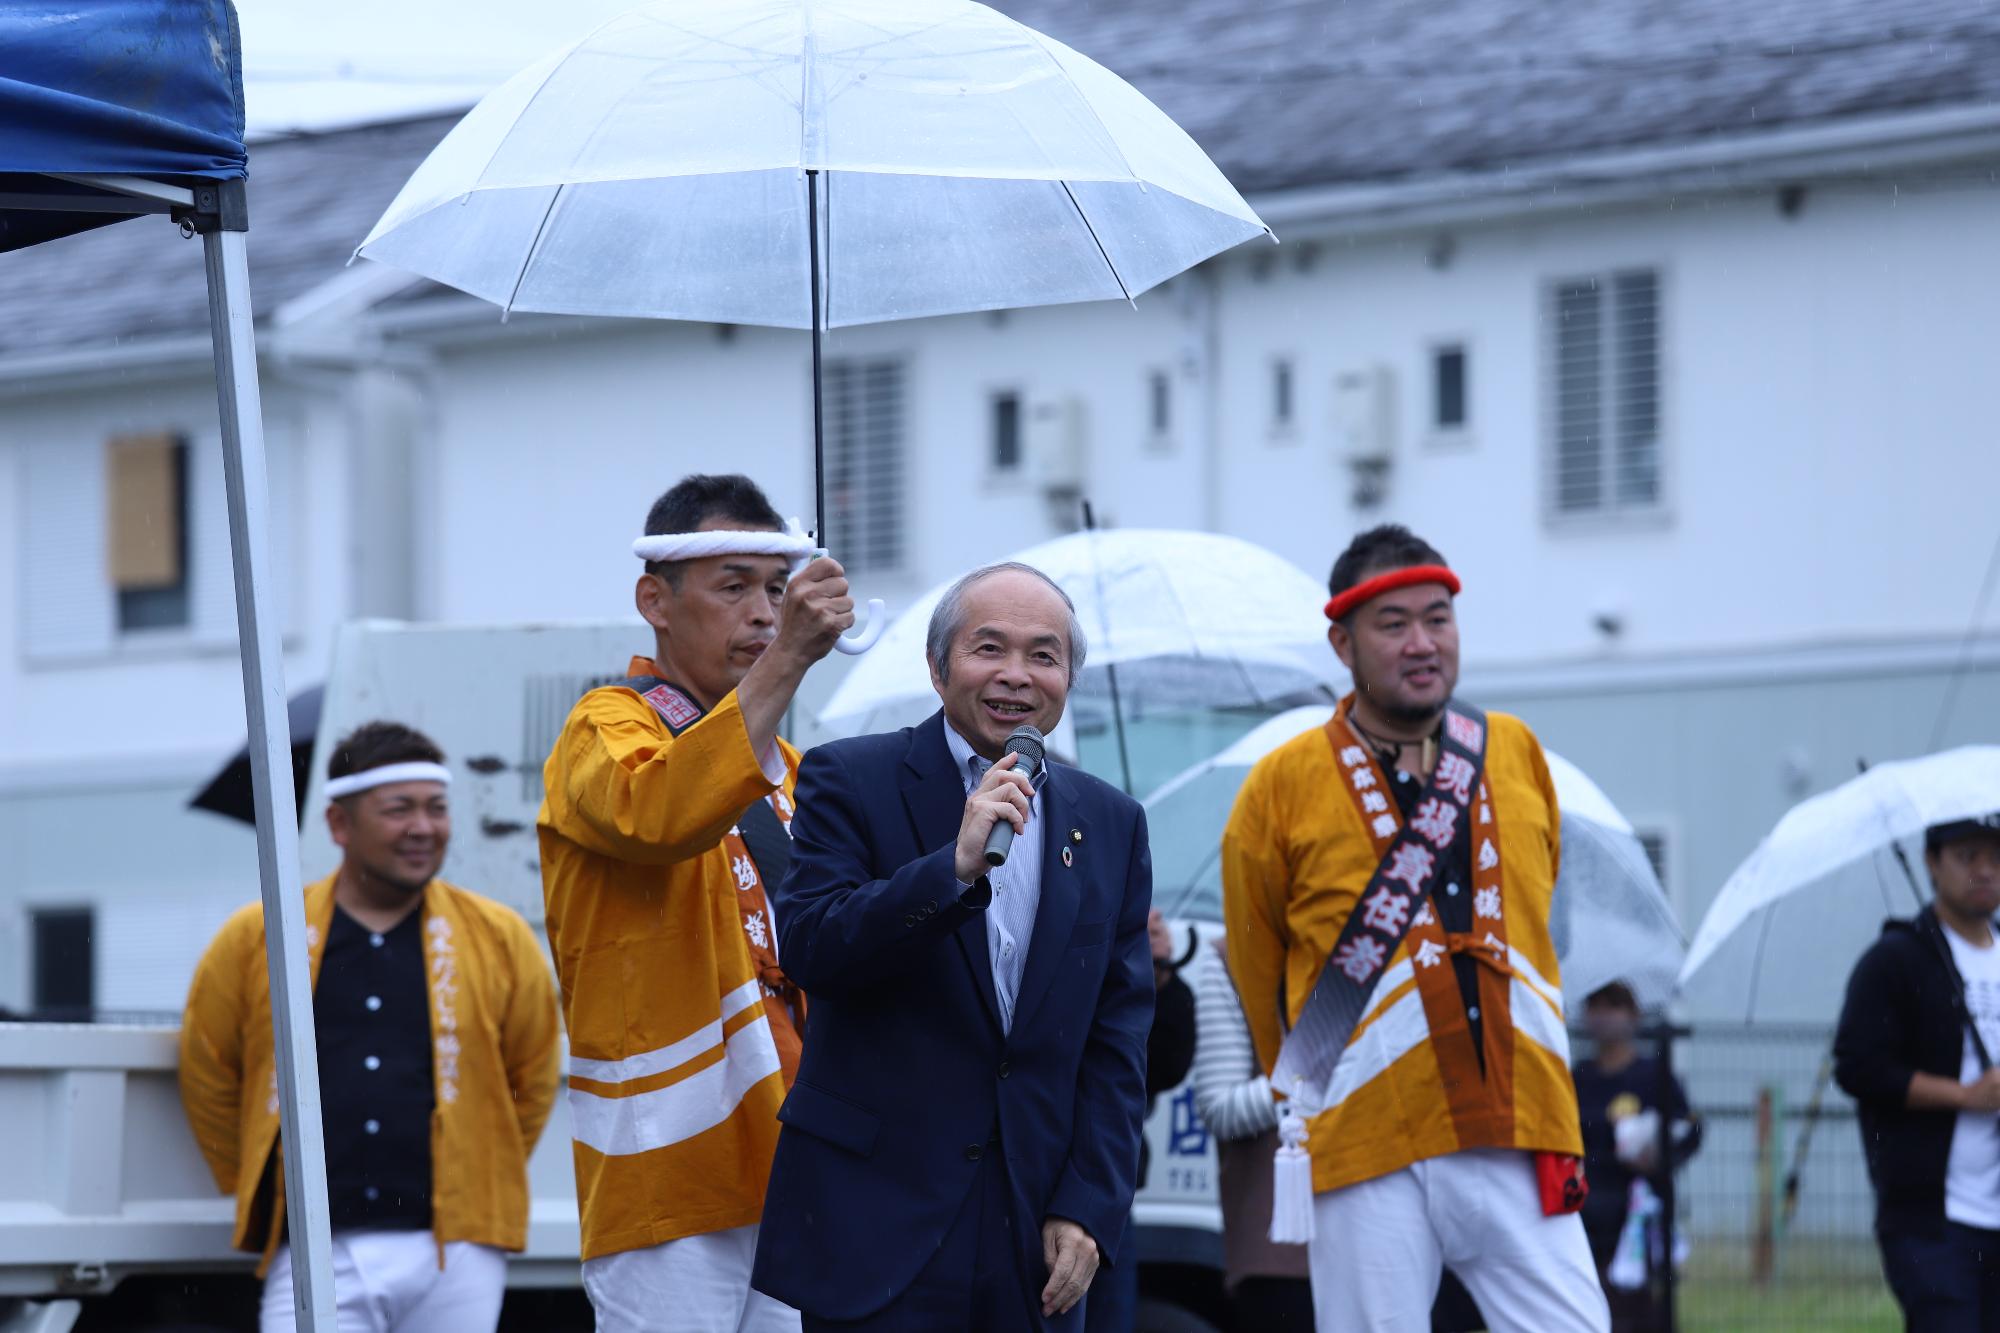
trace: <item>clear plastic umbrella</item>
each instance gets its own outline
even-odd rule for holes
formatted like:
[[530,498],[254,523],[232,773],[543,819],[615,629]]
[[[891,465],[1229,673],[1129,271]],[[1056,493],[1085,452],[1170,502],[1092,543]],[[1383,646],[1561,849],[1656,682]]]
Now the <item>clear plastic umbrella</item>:
[[[1684,938],[1665,893],[1629,823],[1600,788],[1576,766],[1553,752],[1545,752],[1561,810],[1562,861],[1552,903],[1550,926],[1567,996],[1580,998],[1613,981],[1626,981],[1644,1007],[1655,1007],[1672,999]],[[1248,769],[1259,759],[1305,731],[1325,726],[1335,711],[1329,706],[1294,707],[1264,722],[1230,746],[1161,786],[1146,798],[1153,844],[1157,901],[1169,915],[1215,918],[1220,912],[1219,846],[1227,817]]]
[[426,276],[513,310],[811,328],[815,369],[816,532],[826,545],[818,369],[823,328],[989,309],[1130,297],[1267,229],[1191,138],[1133,88],[1087,57],[983,5],[953,0],[673,0],[633,10],[529,68],[478,104],[416,171],[357,253]]
[[[1044,572],[1073,598],[1088,645],[1083,691],[1115,666],[1121,707],[1136,712],[1267,705],[1303,693],[1330,694],[1345,676],[1327,643],[1323,585],[1281,557],[1248,541],[1216,534],[1176,530],[1118,529],[1074,533],[1008,557]],[[877,651],[851,669],[819,715],[822,721],[857,720],[933,697],[923,644],[931,615],[949,583],[932,588],[889,627]]]
[[[2000,808],[2000,745],[1966,746],[1917,759],[1881,763],[1833,790],[1808,799],[1787,813],[1723,886],[1701,922],[1681,972],[1683,983],[1710,961],[1725,942],[1753,918],[1765,918],[1784,898],[1819,886],[1845,868],[1903,840],[1917,839],[1929,825],[1985,815]],[[1863,897],[1855,905],[1874,921],[1880,903]]]

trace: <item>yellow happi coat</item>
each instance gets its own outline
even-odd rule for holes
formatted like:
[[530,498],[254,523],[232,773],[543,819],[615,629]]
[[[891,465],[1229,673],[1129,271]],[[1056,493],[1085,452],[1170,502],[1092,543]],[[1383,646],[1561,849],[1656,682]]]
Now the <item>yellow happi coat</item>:
[[[612,686],[587,693],[573,710],[545,768],[546,797],[538,820],[547,927],[555,956],[571,1046],[569,1090],[584,1260],[759,1221],[787,1086],[737,898],[756,873],[734,829],[747,806],[768,797],[787,823],[799,754],[780,740],[784,776],[776,782],[759,765],[734,692],[675,737],[653,705],[629,688]],[[633,659],[633,676],[654,674],[651,661]]]
[[[527,1160],[550,1114],[561,1074],[554,986],[538,941],[519,913],[477,894],[435,879],[424,890],[421,925],[431,1007],[435,1105],[431,1125],[433,1232],[440,1248],[449,1241],[469,1241],[515,1251],[525,1248],[529,1207]],[[191,985],[180,1041],[179,1086],[190,1126],[220,1188],[236,1197],[235,1247],[263,1254],[260,1276],[276,1252],[284,1229],[285,1188],[279,1144],[279,1102],[262,907],[254,903],[236,912],[211,941]],[[315,985],[334,909],[333,876],[307,887],[304,912],[311,979]]]
[[[1558,964],[1547,921],[1559,859],[1558,804],[1540,745],[1524,724],[1511,716],[1490,713],[1483,783],[1473,806],[1475,929],[1448,937],[1433,911],[1423,911],[1383,971],[1335,1073],[1327,1108],[1311,1120],[1309,1143],[1316,1191],[1337,1189],[1465,1148],[1506,1148],[1581,1154],[1578,1108],[1570,1071]],[[1268,1073],[1401,820],[1384,771],[1343,722],[1351,697],[1333,721],[1290,741],[1255,764],[1238,796],[1223,841],[1224,908],[1231,968],[1263,1067]],[[1486,1064],[1483,1077],[1451,958],[1457,952],[1477,957]]]

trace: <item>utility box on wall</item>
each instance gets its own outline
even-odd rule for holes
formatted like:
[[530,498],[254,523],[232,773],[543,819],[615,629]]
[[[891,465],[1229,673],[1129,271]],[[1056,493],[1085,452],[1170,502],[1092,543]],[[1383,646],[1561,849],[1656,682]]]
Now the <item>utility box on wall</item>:
[[1333,445],[1335,459],[1347,467],[1353,479],[1352,503],[1358,508],[1374,508],[1385,497],[1394,455],[1396,430],[1395,375],[1390,368],[1378,365],[1342,371],[1335,376],[1333,388]]
[[1026,454],[1036,486],[1052,497],[1075,497],[1083,491],[1087,475],[1087,407],[1080,397],[1068,396],[1034,403],[1029,409],[1026,430]]

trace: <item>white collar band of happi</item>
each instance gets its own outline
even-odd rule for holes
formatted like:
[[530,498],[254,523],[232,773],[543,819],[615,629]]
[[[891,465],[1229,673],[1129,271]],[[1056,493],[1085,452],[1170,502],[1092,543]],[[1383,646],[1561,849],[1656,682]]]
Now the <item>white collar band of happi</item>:
[[323,791],[327,799],[335,800],[377,787],[396,783],[418,781],[433,781],[449,786],[451,779],[450,771],[442,764],[415,761],[384,765],[328,780]]
[[716,530],[643,536],[632,543],[633,555],[647,562],[672,562],[726,555],[771,555],[787,557],[795,571],[813,557],[818,548],[814,540],[805,533],[797,518],[792,517],[783,531]]

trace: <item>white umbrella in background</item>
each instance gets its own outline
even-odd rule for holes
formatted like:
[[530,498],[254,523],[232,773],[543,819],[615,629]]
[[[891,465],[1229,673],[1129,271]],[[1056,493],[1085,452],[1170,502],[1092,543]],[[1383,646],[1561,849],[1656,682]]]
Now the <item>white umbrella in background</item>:
[[819,347],[822,329],[951,313],[1137,296],[1180,271],[1268,230],[1186,132],[1135,90],[1092,60],[986,7],[966,0],[671,0],[631,11],[532,66],[479,102],[417,169],[357,253],[438,280],[511,310],[768,325],[812,330],[817,540],[828,542]]
[[[1721,888],[1699,927],[1680,974],[1683,983],[1709,962],[1723,943],[1754,918],[1765,918],[1785,898],[1811,889],[1848,866],[1904,840],[1917,839],[1929,825],[1982,816],[2000,808],[2000,745],[1966,746],[1921,758],[1882,763],[1831,791],[1810,798],[1788,812]],[[1881,904],[1870,898],[1851,906],[1875,915]]]
[[[1562,859],[1552,904],[1550,930],[1560,960],[1564,993],[1576,1000],[1613,981],[1624,980],[1647,1008],[1671,999],[1684,940],[1663,888],[1628,821],[1589,776],[1557,754],[1545,752],[1561,810]],[[1218,916],[1220,908],[1220,840],[1232,804],[1252,764],[1302,732],[1323,727],[1335,713],[1330,706],[1294,707],[1268,720],[1214,756],[1180,774],[1146,798],[1154,855],[1156,903],[1169,915]]]
[[[1121,708],[1131,713],[1266,705],[1305,693],[1331,694],[1345,676],[1326,639],[1323,585],[1281,557],[1248,541],[1210,533],[1172,530],[1118,529],[1073,533],[1007,557],[1046,573],[1072,597],[1087,640],[1086,671],[1078,690],[1091,694],[1115,666]],[[897,619],[882,637],[881,648],[854,665],[819,715],[823,723],[846,719],[864,725],[870,714],[933,699],[923,645],[931,614],[951,584],[933,587]]]

